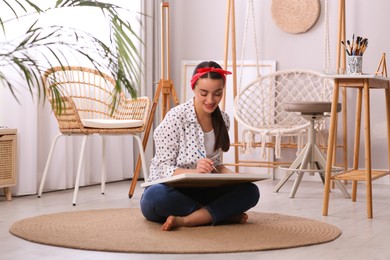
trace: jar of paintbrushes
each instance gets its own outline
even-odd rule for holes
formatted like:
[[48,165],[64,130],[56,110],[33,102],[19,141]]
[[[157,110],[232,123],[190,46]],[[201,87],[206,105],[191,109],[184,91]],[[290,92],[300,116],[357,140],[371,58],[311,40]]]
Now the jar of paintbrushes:
[[342,43],[345,49],[347,55],[346,66],[346,73],[349,75],[361,75],[362,71],[363,55],[367,47],[368,43],[368,39],[358,36],[357,36],[355,40],[355,36],[353,33],[352,41],[348,40],[347,40],[346,44],[343,40]]

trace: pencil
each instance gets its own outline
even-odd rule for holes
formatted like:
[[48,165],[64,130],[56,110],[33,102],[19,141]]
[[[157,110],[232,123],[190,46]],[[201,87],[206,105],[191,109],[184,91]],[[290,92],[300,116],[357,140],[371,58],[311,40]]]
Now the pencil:
[[[198,153],[204,158],[206,158],[206,157],[199,148],[198,150],[197,148]],[[213,164],[212,167],[214,170],[215,171],[218,173],[219,172]]]

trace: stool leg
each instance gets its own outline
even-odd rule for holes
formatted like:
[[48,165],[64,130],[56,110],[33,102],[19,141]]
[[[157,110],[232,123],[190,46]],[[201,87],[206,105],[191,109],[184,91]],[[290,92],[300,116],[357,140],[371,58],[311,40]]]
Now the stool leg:
[[[310,126],[308,129],[308,141],[305,147],[306,148],[304,156],[302,158],[302,162],[300,166],[300,169],[305,170],[303,169],[308,169],[307,165],[311,165],[309,166],[312,167],[314,162],[313,159],[313,145],[315,145],[316,141],[314,125],[314,121],[315,120],[311,119],[309,120]],[[297,177],[295,181],[289,197],[294,198],[297,190],[300,184],[304,174],[304,171],[299,171]]]
[[280,189],[289,179],[295,172],[296,171],[287,171],[284,177],[279,181],[274,190],[274,192],[278,192]]
[[[298,156],[291,165],[290,168],[291,169],[295,169],[294,170],[299,168],[303,160],[303,159],[307,152],[308,146],[306,145],[301,151]],[[291,170],[291,171],[289,170],[281,180],[279,181],[274,190],[274,192],[278,192],[280,189],[287,181],[296,171]]]
[[325,184],[325,179],[324,175],[322,171],[324,170],[323,167],[322,168],[318,162],[316,162],[316,169],[320,170],[319,171],[319,175],[323,184]]
[[[311,154],[311,158],[307,164],[311,164],[310,165],[309,169],[314,170],[316,170],[315,169],[320,171],[320,170],[324,168],[320,164],[324,165],[325,161],[325,159],[321,152],[316,144],[310,143],[311,149],[310,148]],[[299,177],[294,184],[293,190],[292,191],[290,195],[290,199],[294,197],[297,189],[302,179],[304,172],[300,172]],[[324,183],[324,178],[323,173],[319,172],[320,177],[323,183]],[[308,167],[304,167],[302,168],[306,168]]]
[[[307,168],[308,163],[311,161],[310,159],[312,155],[312,145],[315,141],[315,136],[313,136],[314,132],[315,132],[314,127],[314,121],[310,119],[310,126],[308,132],[308,142],[291,165],[289,169],[293,170],[298,169],[303,169]],[[297,172],[298,174],[293,186],[293,189],[290,194],[290,198],[294,197],[297,189],[303,177],[304,172],[296,171],[290,171],[288,172],[287,172],[283,179],[281,179],[277,185],[274,190],[274,192],[278,192],[278,191],[287,181],[292,175],[293,173]]]
[[296,178],[292,189],[290,193],[289,198],[294,198],[298,188],[300,184],[304,174],[304,172],[298,172],[297,178]]
[[[320,170],[324,170],[326,165],[326,160],[324,156],[317,145],[315,145],[314,148],[314,159],[317,163],[318,162],[319,167],[317,168]],[[351,197],[345,187],[340,181],[341,180],[334,180],[335,185],[342,191],[346,199],[347,198],[351,198]],[[324,178],[322,173],[322,179],[324,182]]]
[[304,173],[304,168],[305,170],[311,161],[312,163],[312,149],[313,145],[310,141],[305,147],[305,148],[308,147],[305,150],[304,157],[303,155],[301,166],[300,164],[300,169],[302,169],[303,171],[297,171],[298,175],[296,179],[295,180],[293,187],[290,193],[289,198],[294,198],[298,188],[302,180]]
[[343,192],[345,198],[351,198],[350,194],[348,192],[345,187],[341,182],[340,180],[334,180],[335,185]]

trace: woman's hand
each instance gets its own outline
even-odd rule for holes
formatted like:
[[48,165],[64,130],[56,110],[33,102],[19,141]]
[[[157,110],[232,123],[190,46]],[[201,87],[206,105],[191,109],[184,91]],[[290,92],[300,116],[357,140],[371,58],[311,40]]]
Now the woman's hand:
[[210,173],[214,170],[213,165],[214,164],[213,160],[212,160],[208,158],[203,158],[199,160],[198,160],[197,164],[197,168],[196,169],[198,173]]
[[[184,173],[197,173],[201,174],[204,173],[219,172],[219,170],[217,171],[215,171],[213,167],[214,161],[208,158],[203,158],[199,160],[198,159],[196,169],[188,169],[178,168],[174,171],[173,176],[178,175]],[[228,171],[229,171],[227,168],[225,169]]]

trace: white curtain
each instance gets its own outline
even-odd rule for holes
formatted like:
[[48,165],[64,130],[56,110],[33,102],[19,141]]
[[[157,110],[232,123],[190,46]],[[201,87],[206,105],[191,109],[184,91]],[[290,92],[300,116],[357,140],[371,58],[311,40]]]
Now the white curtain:
[[16,168],[17,174],[17,185],[11,188],[13,194],[30,194],[36,192],[36,183],[38,179],[37,172],[38,155],[37,154],[38,141],[37,136],[38,131],[37,124],[37,107],[27,89],[18,92],[18,97],[20,104],[18,104],[7,88],[3,87],[1,89],[1,102],[2,126],[4,126],[17,129],[17,164]]
[[[5,86],[0,86],[0,126],[17,129],[17,184],[11,188],[13,195],[37,194],[52,140],[59,132],[57,123],[48,103],[44,105],[39,101],[36,92],[31,95],[26,86],[17,89],[19,104]],[[70,188],[74,187],[74,182],[76,175],[81,143],[81,137],[66,137],[58,139],[45,185],[44,191]],[[134,162],[138,154],[133,154],[133,137],[128,136],[109,136],[106,143],[107,165],[107,181],[113,181],[131,178],[134,170]],[[100,183],[101,163],[101,136],[90,136],[87,142],[80,185]],[[89,31],[99,32],[97,22],[91,22],[95,16],[83,12],[80,23],[86,29],[84,21],[88,20],[90,25],[95,27]],[[126,1],[127,8],[137,11],[141,11],[141,1]],[[72,21],[77,24],[78,15],[72,14]],[[60,15],[56,14],[52,18],[58,20]],[[102,33],[108,33],[104,29]],[[143,89],[139,95],[143,95]],[[134,22],[134,26],[139,25]]]

